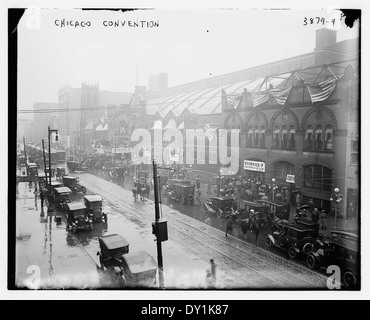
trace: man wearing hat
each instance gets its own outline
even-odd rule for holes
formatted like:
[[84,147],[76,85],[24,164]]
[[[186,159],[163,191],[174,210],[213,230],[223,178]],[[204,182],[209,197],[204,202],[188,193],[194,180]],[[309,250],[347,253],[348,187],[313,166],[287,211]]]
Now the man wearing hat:
[[320,216],[319,212],[317,208],[314,208],[314,210],[311,215],[311,220],[316,223],[319,221],[319,216]]

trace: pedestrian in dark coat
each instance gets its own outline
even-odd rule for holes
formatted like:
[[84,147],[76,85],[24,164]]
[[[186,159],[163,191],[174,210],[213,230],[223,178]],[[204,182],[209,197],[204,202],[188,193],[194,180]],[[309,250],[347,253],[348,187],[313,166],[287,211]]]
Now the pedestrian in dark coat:
[[228,233],[233,231],[233,222],[232,218],[228,218],[227,221],[226,228],[225,237],[227,237]]
[[319,217],[320,215],[317,208],[314,208],[314,210],[311,215],[311,220],[316,223],[319,221]]

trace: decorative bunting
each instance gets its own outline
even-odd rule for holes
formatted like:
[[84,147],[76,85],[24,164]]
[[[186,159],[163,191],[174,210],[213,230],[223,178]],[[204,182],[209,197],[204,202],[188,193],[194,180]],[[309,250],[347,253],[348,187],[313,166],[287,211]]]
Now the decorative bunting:
[[238,106],[241,99],[241,95],[240,95],[233,97],[229,95],[228,94],[227,99],[228,104],[229,104],[235,108],[233,109],[237,109]]
[[311,99],[312,103],[313,103],[326,100],[330,95],[336,87],[337,79],[330,79],[321,82],[317,84],[307,84],[307,88],[309,92]]

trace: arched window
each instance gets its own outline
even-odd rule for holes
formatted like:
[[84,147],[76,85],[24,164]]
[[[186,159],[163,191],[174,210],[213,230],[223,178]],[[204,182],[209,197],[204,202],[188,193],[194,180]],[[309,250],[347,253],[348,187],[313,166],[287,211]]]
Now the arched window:
[[286,125],[285,124],[282,128],[281,133],[281,148],[283,149],[287,149],[288,145],[288,129]]
[[274,128],[273,135],[273,147],[278,148],[280,147],[280,129],[278,125],[277,124]]
[[285,182],[288,174],[293,174],[293,165],[287,162],[283,161],[279,161],[274,163],[273,164],[273,177],[277,179],[283,180]]
[[255,126],[254,131],[254,145],[255,147],[259,147],[260,146],[259,142],[260,143],[259,135],[260,131],[258,126]]
[[329,168],[319,165],[308,165],[303,168],[304,170],[304,185],[305,187],[314,189],[319,192],[323,191],[327,191],[329,192],[331,191],[332,179],[332,172]]
[[305,133],[305,143],[304,145],[305,149],[309,150],[313,149],[313,129],[312,125],[307,125]]
[[266,131],[265,126],[261,126],[260,133],[260,145],[261,147],[265,147],[266,133]]
[[332,125],[327,125],[325,128],[325,144],[324,149],[327,150],[332,150],[333,148],[333,130]]
[[251,125],[248,129],[247,134],[247,139],[246,146],[252,147],[253,145],[253,129]]
[[315,150],[322,150],[323,146],[323,137],[322,139],[323,134],[322,125],[320,124],[318,124],[315,129]]
[[295,125],[291,125],[289,129],[288,138],[288,148],[291,149],[295,149]]

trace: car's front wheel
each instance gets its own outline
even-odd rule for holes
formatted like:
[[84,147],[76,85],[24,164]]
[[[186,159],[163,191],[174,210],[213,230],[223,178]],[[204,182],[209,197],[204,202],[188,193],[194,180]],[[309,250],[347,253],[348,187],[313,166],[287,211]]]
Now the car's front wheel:
[[309,254],[307,257],[306,261],[307,265],[310,269],[319,270],[321,268],[320,263],[320,261],[318,257],[317,257],[313,254]]
[[265,239],[265,245],[268,247],[272,247],[273,243],[271,239],[269,239],[271,238],[267,236]]
[[181,196],[179,200],[181,205],[184,205],[185,203],[185,198]]
[[222,212],[219,208],[216,212],[217,219],[218,218],[222,218],[223,213]]
[[295,247],[294,246],[290,246],[288,249],[288,254],[291,259],[295,259],[296,258],[298,254]]
[[343,283],[344,287],[349,288],[354,287],[352,286],[356,285],[357,281],[356,277],[353,272],[349,271],[346,271],[343,276]]

